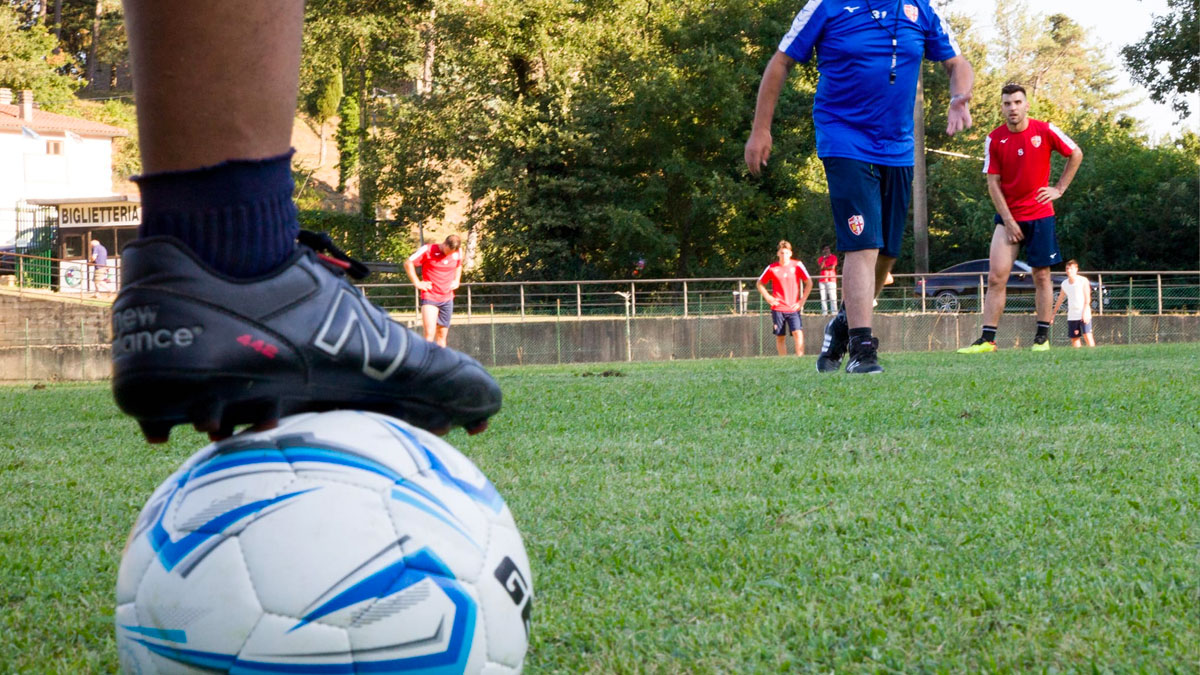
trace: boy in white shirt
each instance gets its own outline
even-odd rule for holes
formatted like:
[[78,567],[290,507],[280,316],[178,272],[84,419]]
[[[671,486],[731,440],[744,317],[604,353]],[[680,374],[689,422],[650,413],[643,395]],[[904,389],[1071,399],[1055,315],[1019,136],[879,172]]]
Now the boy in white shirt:
[[1081,347],[1081,340],[1085,340],[1090,348],[1095,346],[1091,323],[1091,290],[1090,281],[1085,277],[1078,274],[1078,262],[1073,259],[1066,263],[1067,279],[1062,280],[1060,293],[1053,310],[1052,316],[1057,313],[1063,302],[1067,300],[1069,336],[1073,347],[1077,348]]

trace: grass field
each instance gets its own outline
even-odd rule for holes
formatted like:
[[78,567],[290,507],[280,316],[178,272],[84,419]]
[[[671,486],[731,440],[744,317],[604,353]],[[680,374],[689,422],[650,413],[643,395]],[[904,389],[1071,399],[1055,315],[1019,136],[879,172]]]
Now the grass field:
[[[536,594],[529,672],[1003,671],[1200,672],[1200,345],[1161,345],[959,357],[953,354],[885,354],[888,373],[881,377],[817,376],[811,357],[499,369],[506,408],[483,437],[449,436],[489,475],[511,505],[531,556]],[[202,443],[200,434],[179,431],[167,447],[144,446],[134,424],[117,413],[105,386],[0,387],[0,672],[111,672],[116,664],[112,619],[114,577],[126,532],[151,489]]]

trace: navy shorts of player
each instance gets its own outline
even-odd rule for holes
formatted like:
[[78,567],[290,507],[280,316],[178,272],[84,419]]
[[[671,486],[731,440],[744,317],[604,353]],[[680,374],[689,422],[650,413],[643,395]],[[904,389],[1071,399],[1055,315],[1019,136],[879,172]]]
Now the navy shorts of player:
[[803,330],[802,325],[802,321],[799,312],[788,312],[772,310],[773,334],[777,336],[783,336]]
[[1081,337],[1085,334],[1090,334],[1093,332],[1091,322],[1086,322],[1082,320],[1068,320],[1068,335],[1070,339],[1077,339]]
[[444,327],[449,327],[451,323],[451,319],[453,311],[453,299],[439,302],[440,301],[421,299],[420,306],[431,305],[438,308],[438,315],[436,321],[436,325]]
[[[1056,236],[1056,220],[1054,215],[1043,218],[1017,222],[1021,229],[1024,237],[1020,243],[1025,247],[1026,261],[1032,268],[1049,267],[1062,262]],[[995,225],[1001,225],[1004,220],[997,214],[994,219]]]

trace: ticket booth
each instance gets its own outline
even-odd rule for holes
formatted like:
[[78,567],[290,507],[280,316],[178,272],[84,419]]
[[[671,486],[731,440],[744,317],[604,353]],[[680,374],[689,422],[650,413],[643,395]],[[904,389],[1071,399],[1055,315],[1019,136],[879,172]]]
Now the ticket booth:
[[[134,197],[120,195],[104,198],[96,198],[28,200],[45,212],[43,221],[54,226],[54,257],[58,259],[57,290],[63,293],[110,293],[116,291],[120,265],[120,253],[126,244],[136,238],[140,220],[140,202]],[[98,270],[89,265],[90,243],[93,239],[101,243],[108,252],[108,263]]]

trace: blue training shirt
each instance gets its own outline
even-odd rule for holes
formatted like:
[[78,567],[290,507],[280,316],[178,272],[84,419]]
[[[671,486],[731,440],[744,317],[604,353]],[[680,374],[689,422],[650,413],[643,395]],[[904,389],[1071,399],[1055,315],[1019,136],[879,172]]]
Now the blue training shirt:
[[[942,20],[926,0],[808,0],[777,49],[798,62],[808,62],[815,46],[819,78],[813,110],[818,158],[841,157],[890,166],[913,166],[913,113],[918,75],[922,58],[940,62],[960,55],[960,49]],[[893,33],[896,37],[896,81],[890,85]]]

